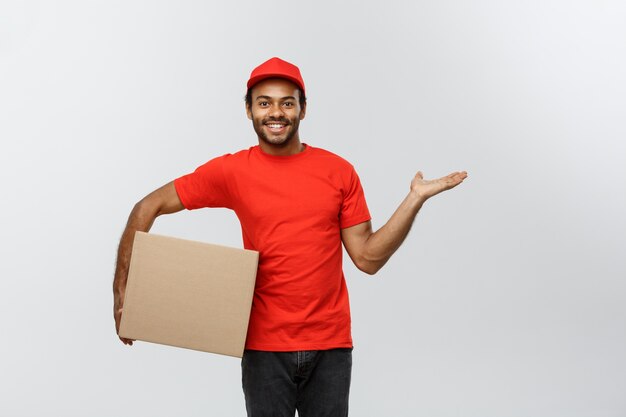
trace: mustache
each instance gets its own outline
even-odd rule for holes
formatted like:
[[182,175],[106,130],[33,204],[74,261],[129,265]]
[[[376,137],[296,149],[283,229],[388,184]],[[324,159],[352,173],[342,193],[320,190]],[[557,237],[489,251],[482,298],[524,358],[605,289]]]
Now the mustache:
[[279,118],[274,117],[270,117],[262,120],[262,124],[266,124],[270,122],[280,122],[286,124],[284,125],[289,125],[291,124],[289,120],[287,118],[283,117],[277,117]]

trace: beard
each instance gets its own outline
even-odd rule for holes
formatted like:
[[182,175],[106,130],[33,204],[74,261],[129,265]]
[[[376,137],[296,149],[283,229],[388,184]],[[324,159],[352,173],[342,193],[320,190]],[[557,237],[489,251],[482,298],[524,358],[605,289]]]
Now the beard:
[[[260,140],[270,145],[281,147],[288,145],[293,138],[298,132],[300,118],[289,119],[285,117],[277,117],[279,118],[270,117],[262,119],[257,119],[253,117],[253,127]],[[285,132],[279,135],[268,132],[265,129],[265,125],[271,122],[279,122],[285,124]]]

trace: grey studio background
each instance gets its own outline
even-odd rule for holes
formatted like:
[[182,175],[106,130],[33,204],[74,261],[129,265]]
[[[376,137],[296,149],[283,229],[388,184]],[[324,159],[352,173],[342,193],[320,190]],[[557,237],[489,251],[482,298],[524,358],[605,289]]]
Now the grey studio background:
[[[117,245],[130,209],[143,195],[214,157],[254,145],[257,141],[243,108],[244,84],[253,66],[276,55],[300,65],[307,86],[309,107],[300,131],[304,142],[333,151],[354,163],[361,177],[376,228],[381,226],[404,196],[417,169],[430,178],[465,169],[471,175],[463,185],[428,202],[403,247],[376,277],[365,276],[345,260],[353,314],[354,358],[351,416],[609,417],[626,416],[626,264],[623,253],[626,246],[626,4],[618,1],[418,1],[396,2],[6,1],[0,2],[0,118],[2,193],[1,332],[1,416],[244,416],[238,359],[142,343],[126,348],[114,335],[111,286]],[[153,232],[241,247],[240,229],[233,212],[218,209],[187,212],[157,219]]]

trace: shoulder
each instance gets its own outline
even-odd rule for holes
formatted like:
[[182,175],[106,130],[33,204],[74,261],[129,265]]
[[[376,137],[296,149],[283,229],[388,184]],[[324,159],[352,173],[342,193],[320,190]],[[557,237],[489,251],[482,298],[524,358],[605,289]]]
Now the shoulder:
[[320,148],[314,147],[308,145],[310,148],[311,153],[315,156],[315,159],[322,163],[331,165],[333,168],[338,169],[354,170],[353,165],[348,161],[342,157],[334,153],[324,149]]
[[241,150],[233,153],[227,153],[213,158],[208,161],[207,164],[218,164],[226,166],[231,166],[236,165],[248,160],[250,154],[253,148]]
[[220,159],[234,162],[247,159],[253,150],[253,146],[252,148],[240,150],[233,153],[229,153],[219,156],[214,159]]
[[247,159],[255,150],[259,146],[252,146],[252,147],[245,149],[243,149],[231,154],[226,154],[229,156],[236,159]]

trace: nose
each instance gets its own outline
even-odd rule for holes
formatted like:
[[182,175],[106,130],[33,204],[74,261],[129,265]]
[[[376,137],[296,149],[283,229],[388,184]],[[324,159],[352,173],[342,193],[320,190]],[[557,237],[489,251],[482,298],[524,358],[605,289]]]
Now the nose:
[[284,116],[284,112],[280,104],[274,104],[276,105],[272,105],[269,111],[269,115],[272,117],[278,118]]

